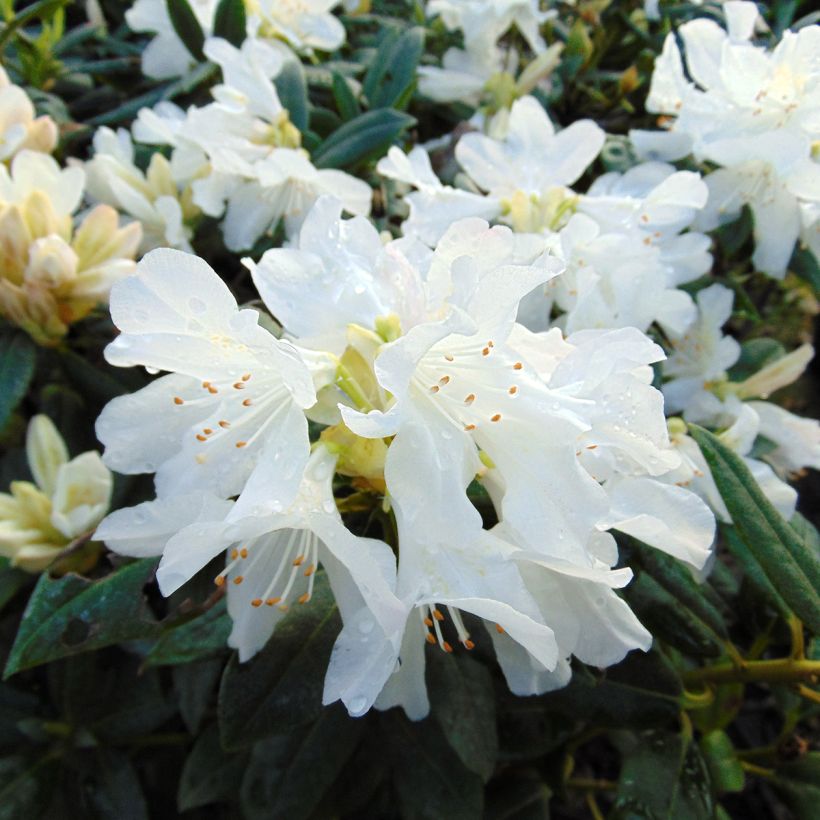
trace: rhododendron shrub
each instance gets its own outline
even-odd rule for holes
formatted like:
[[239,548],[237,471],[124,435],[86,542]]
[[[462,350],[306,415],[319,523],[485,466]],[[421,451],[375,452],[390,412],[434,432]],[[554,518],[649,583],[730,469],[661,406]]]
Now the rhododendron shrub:
[[554,3],[543,0],[146,0],[93,3],[0,4],[0,472],[0,618],[4,627],[0,762],[8,817],[219,816],[253,818],[736,817],[813,816],[820,754],[816,747],[820,669],[820,536],[815,526],[820,450],[812,334],[820,279],[820,29],[805,3]]

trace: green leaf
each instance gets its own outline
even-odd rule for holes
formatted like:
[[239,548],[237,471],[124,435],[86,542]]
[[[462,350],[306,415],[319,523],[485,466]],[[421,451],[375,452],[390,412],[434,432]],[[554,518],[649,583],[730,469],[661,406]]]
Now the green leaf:
[[363,90],[370,104],[371,109],[398,107],[400,99],[406,103],[409,98],[408,91],[414,87],[418,63],[423,51],[425,36],[423,28],[415,27],[408,30],[396,38],[385,37],[364,79]]
[[236,799],[248,762],[248,752],[226,753],[221,747],[218,727],[214,724],[205,729],[197,739],[184,764],[179,782],[177,797],[177,805],[180,812],[214,803],[231,801]]
[[172,672],[174,690],[180,714],[186,726],[192,734],[196,734],[211,705],[219,679],[223,670],[223,661],[219,658],[174,666]]
[[817,808],[820,803],[820,752],[813,751],[796,760],[778,766],[775,773],[775,777],[768,781],[775,787],[794,814],[797,820],[815,820],[817,813]]
[[596,677],[583,667],[576,669],[569,686],[538,698],[544,708],[607,727],[648,728],[673,718],[679,713],[683,685],[675,670],[656,649],[647,653],[633,652],[621,663],[607,669],[604,676]]
[[788,268],[809,284],[815,294],[820,294],[820,262],[808,248],[800,248],[798,243],[796,247]]
[[625,598],[639,619],[653,634],[685,654],[695,657],[719,657],[724,651],[719,637],[679,599],[662,586],[648,572],[642,571],[637,574],[624,593]]
[[728,632],[722,615],[717,609],[705,596],[706,587],[696,581],[691,572],[683,563],[665,553],[650,547],[634,539],[630,539],[630,543],[638,556],[642,565],[655,581],[659,584],[720,638],[724,640],[728,639]]
[[156,559],[144,559],[126,565],[97,581],[91,581],[71,573],[55,580],[44,573],[40,578],[27,605],[20,627],[5,668],[4,678],[25,669],[63,657],[134,639],[154,637],[161,627],[149,612],[142,588],[153,579]]
[[469,657],[451,655],[434,650],[428,653],[427,678],[432,704],[432,714],[437,720],[447,740],[465,766],[471,771],[480,775],[485,782],[492,777],[498,753],[494,696],[491,674],[482,664]]
[[53,757],[45,756],[35,763],[22,755],[16,755],[0,759],[0,820],[19,820],[23,818],[36,818],[44,816],[43,812],[48,804],[54,780],[56,762]]
[[332,89],[334,100],[338,111],[344,121],[351,120],[360,115],[361,111],[359,104],[345,79],[338,72],[333,72]]
[[102,750],[95,750],[91,763],[87,768],[86,777],[82,783],[83,793],[93,813],[89,812],[92,816],[122,820],[148,820],[148,809],[138,775],[125,753],[109,748]]
[[177,627],[163,632],[159,640],[146,658],[146,664],[150,666],[183,664],[211,657],[225,651],[232,624],[224,599],[199,616]]
[[739,792],[743,790],[745,783],[745,775],[733,745],[727,734],[721,730],[715,730],[706,734],[701,738],[700,747],[710,774],[713,785],[717,793],[732,792]]
[[652,818],[656,820],[703,820],[714,815],[707,771],[697,747],[682,735],[652,731],[644,733],[631,753],[625,756],[621,770],[613,814],[613,818]]
[[768,578],[789,606],[815,634],[820,631],[820,563],[817,556],[767,499],[741,458],[712,434],[697,425],[689,425],[690,433],[700,448],[709,466],[718,489],[740,537],[760,564]]
[[205,58],[203,51],[205,36],[196,16],[187,0],[166,0],[166,7],[174,30],[191,56],[198,62],[202,62]]
[[783,345],[775,339],[769,338],[759,338],[745,341],[741,346],[741,354],[738,360],[729,371],[729,376],[732,381],[742,381],[751,376],[767,365],[785,356],[787,352]]
[[22,331],[11,329],[3,329],[0,333],[0,432],[5,427],[12,413],[25,394],[34,374],[36,361],[36,346],[29,336]]
[[280,622],[267,646],[250,661],[240,664],[235,655],[226,667],[220,687],[218,709],[222,742],[227,749],[239,748],[291,727],[310,722],[321,713],[324,678],[333,644],[340,629],[340,620],[331,589],[324,574],[320,574],[315,584],[313,597],[308,604],[294,606],[289,614]]
[[288,111],[290,120],[299,131],[304,133],[308,126],[309,114],[307,87],[304,73],[301,63],[296,59],[289,59],[284,62],[282,69],[273,81],[282,104]]
[[213,36],[222,38],[239,48],[246,37],[246,12],[244,0],[220,0],[214,13]]
[[482,816],[483,800],[483,785],[480,777],[466,768],[447,743],[437,723],[428,719],[412,723],[396,708],[384,714],[382,727],[385,744],[392,763],[392,775],[403,820],[427,820],[431,818],[446,818],[450,820],[473,820]]
[[400,133],[415,124],[415,119],[406,114],[390,109],[381,109],[367,112],[346,123],[321,144],[312,157],[314,164],[321,168],[347,168],[374,157],[383,155]]
[[[322,710],[315,722],[308,727],[296,727],[282,742],[274,745],[274,755],[254,753],[242,791],[243,816],[249,820],[306,820],[312,815],[356,748],[364,728],[364,720],[349,717],[340,703]],[[264,744],[263,749],[271,748]]]

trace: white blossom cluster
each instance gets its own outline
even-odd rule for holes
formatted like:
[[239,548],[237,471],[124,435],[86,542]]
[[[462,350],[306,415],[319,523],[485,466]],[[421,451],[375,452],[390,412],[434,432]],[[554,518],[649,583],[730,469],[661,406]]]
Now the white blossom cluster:
[[[329,663],[323,700],[341,700],[353,716],[399,704],[414,719],[429,711],[424,674],[426,642],[447,652],[472,650],[485,629],[513,693],[539,694],[568,683],[571,658],[603,668],[651,644],[651,636],[617,593],[633,575],[620,564],[614,532],[626,533],[701,570],[710,558],[716,518],[730,518],[685,421],[707,425],[744,458],[766,495],[789,518],[797,496],[785,480],[807,467],[820,468],[820,426],[766,400],[800,376],[814,352],[805,344],[742,380],[731,377],[742,349],[723,329],[731,316],[733,292],[719,283],[699,287],[713,267],[711,231],[749,205],[754,219],[755,268],[782,278],[797,243],[820,254],[820,26],[806,26],[769,50],[752,42],[758,9],[748,2],[725,2],[726,29],[700,18],[669,35],[652,80],[649,109],[662,116],[662,130],[630,134],[639,162],[624,172],[597,173],[607,134],[591,119],[558,126],[532,91],[558,58],[541,36],[552,13],[535,0],[430,0],[425,11],[464,41],[419,70],[419,92],[431,99],[489,106],[453,141],[457,174],[441,180],[425,147],[389,148],[376,170],[405,217],[397,236],[381,233],[370,219],[371,186],[347,172],[315,168],[272,82],[296,54],[336,50],[346,37],[331,0],[248,1],[248,37],[240,48],[210,36],[203,51],[223,72],[209,104],[184,110],[169,103],[141,111],[131,131],[99,129],[85,170],[88,199],[115,207],[142,226],[142,262],[110,290],[111,317],[120,333],[105,351],[110,364],[165,373],[142,390],[110,401],[96,424],[106,467],[123,474],[155,473],[156,500],[109,514],[95,535],[124,556],[159,556],[158,585],[167,596],[224,553],[215,583],[225,589],[233,627],[229,641],[244,662],[261,649],[290,608],[310,602],[321,566],[344,620]],[[286,241],[246,264],[263,306],[241,307],[218,273],[191,252],[198,224],[219,219],[227,249],[246,252],[282,224]],[[131,27],[157,33],[142,60],[146,75],[178,76],[191,62],[159,0],[138,0],[127,15]],[[351,481],[396,522],[396,545],[348,530],[338,487]],[[210,33],[216,2],[192,2],[204,32]],[[135,145],[156,147],[145,170],[136,162]],[[493,517],[485,522],[474,500],[480,494]]]

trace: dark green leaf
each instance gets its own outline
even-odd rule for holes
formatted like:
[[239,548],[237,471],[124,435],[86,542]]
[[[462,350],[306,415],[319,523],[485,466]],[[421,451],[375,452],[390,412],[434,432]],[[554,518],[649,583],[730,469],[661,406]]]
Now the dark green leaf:
[[656,820],[703,820],[712,816],[713,808],[706,768],[697,747],[683,736],[656,731],[643,733],[633,751],[624,758],[620,776],[613,818],[652,818]]
[[408,30],[392,42],[387,37],[379,50],[364,80],[364,92],[372,109],[396,107],[408,98],[408,90],[412,90],[415,82],[417,66],[424,47],[424,30],[418,26]]
[[12,750],[19,747],[25,737],[18,727],[22,721],[32,720],[38,709],[38,698],[29,692],[16,689],[6,682],[0,685],[0,750]]
[[820,294],[820,262],[808,248],[800,248],[798,244],[792,257],[789,267],[796,275],[808,283],[815,294]]
[[[286,743],[276,747],[286,752],[274,762],[266,754],[261,760],[255,753],[248,770],[248,779],[257,783],[246,785],[243,790],[243,815],[250,820],[304,820],[311,816],[355,749],[364,727],[364,720],[349,717],[340,703],[322,710],[314,723],[307,727],[298,727],[291,732]],[[260,790],[264,790],[267,799],[259,803],[258,796]]]
[[220,687],[218,709],[223,744],[229,749],[248,745],[259,739],[315,719],[320,714],[324,678],[331,650],[340,629],[340,618],[326,577],[322,574],[317,577],[312,600],[308,604],[295,606],[279,624],[274,635],[265,648],[247,663],[240,664],[234,655],[226,668]]
[[820,803],[820,752],[813,751],[798,759],[781,765],[777,767],[775,776],[770,782],[779,792],[798,820],[815,820],[817,813],[817,808]]
[[226,604],[224,599],[199,616],[177,627],[163,632],[159,640],[146,659],[147,665],[165,665],[184,664],[210,657],[225,651],[228,636],[231,629],[231,620],[227,612]]
[[237,47],[241,46],[246,36],[246,12],[244,0],[220,0],[214,13],[213,36],[223,38]]
[[347,81],[339,74],[334,71],[333,75],[332,88],[334,100],[338,111],[344,121],[352,120],[361,113],[360,107]]
[[775,587],[789,606],[815,634],[820,632],[820,563],[817,556],[789,525],[764,495],[742,458],[724,444],[715,436],[697,425],[690,425],[689,429],[707,461],[718,489],[734,522],[736,530]]
[[205,36],[193,10],[187,0],[165,0],[169,16],[174,30],[190,54],[198,63],[205,59],[203,51]]
[[658,637],[678,650],[694,657],[719,657],[723,650],[720,638],[679,599],[662,586],[647,572],[641,571],[637,575],[624,592],[625,598],[639,619]]
[[697,582],[690,571],[683,563],[668,555],[632,539],[631,543],[642,565],[651,576],[657,582],[720,638],[728,639],[727,629],[722,615],[705,596],[705,586]]
[[181,717],[192,734],[196,734],[214,698],[218,682],[223,669],[223,661],[219,658],[178,665],[172,668],[173,683]]
[[450,820],[474,820],[482,815],[483,799],[483,785],[480,777],[467,769],[449,746],[436,722],[428,719],[412,723],[396,708],[383,716],[383,734],[392,763],[393,782],[398,795],[402,820],[428,820],[432,818],[446,818]]
[[177,798],[178,810],[183,811],[217,802],[228,802],[236,799],[248,762],[248,753],[244,751],[237,753],[225,753],[220,744],[218,727],[213,725],[206,728],[198,738],[185,762],[180,778]]
[[274,81],[278,95],[282,104],[288,111],[290,120],[300,132],[304,132],[308,127],[309,115],[307,89],[304,73],[301,63],[296,59],[288,59]]
[[415,119],[406,114],[389,109],[380,109],[365,113],[346,123],[321,144],[313,156],[314,165],[321,168],[347,168],[374,157],[381,156],[399,135],[403,131],[415,124]]
[[741,356],[729,372],[729,376],[732,381],[743,381],[767,365],[785,356],[787,352],[781,343],[771,338],[759,338],[746,341],[741,346]]
[[678,715],[683,686],[675,670],[657,650],[646,653],[634,651],[621,663],[608,669],[602,677],[596,677],[584,668],[576,669],[569,686],[538,698],[542,705],[551,711],[572,716],[577,720],[585,720],[609,727],[648,728]]
[[96,751],[93,757],[93,766],[82,784],[84,794],[95,816],[102,818],[117,818],[117,820],[148,820],[148,809],[139,779],[133,766],[126,755],[119,751],[108,748],[103,751]]
[[124,566],[98,581],[91,581],[71,573],[55,580],[44,573],[40,578],[27,605],[19,631],[6,665],[4,676],[59,658],[134,639],[152,637],[158,633],[159,625],[149,612],[142,588],[152,579],[156,565],[156,559],[144,559]]
[[498,753],[494,696],[492,679],[486,667],[471,658],[451,655],[438,651],[428,652],[427,677],[432,704],[432,713],[438,721],[447,740],[465,766],[482,777],[485,782],[490,778],[494,770]]
[[22,331],[5,329],[0,332],[0,432],[5,427],[11,414],[25,394],[35,371],[36,355],[36,346],[29,336]]
[[21,818],[39,818],[50,800],[50,794],[56,763],[53,757],[46,756],[35,762],[21,755],[0,758],[0,820],[21,820]]
[[700,747],[710,774],[712,783],[717,793],[742,791],[745,784],[745,775],[733,745],[727,734],[720,730],[715,730],[706,734],[701,738]]

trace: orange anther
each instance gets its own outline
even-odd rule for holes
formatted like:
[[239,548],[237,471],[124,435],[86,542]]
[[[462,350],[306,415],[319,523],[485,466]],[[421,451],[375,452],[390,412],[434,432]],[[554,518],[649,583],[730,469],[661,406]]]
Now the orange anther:
[[231,552],[230,556],[232,560],[236,560],[238,556],[238,550],[234,548],[234,549],[231,550]]
[[468,639],[464,640],[463,644],[465,648],[465,649],[469,650],[473,649],[475,645],[473,641],[468,638]]
[[428,628],[432,628],[433,626],[433,621],[429,617],[425,617],[423,622]]
[[256,608],[260,607],[263,603],[262,599],[256,598],[251,601],[251,605]]
[[248,549],[243,547],[239,552],[240,556],[244,559],[248,556]]
[[180,405],[184,404],[184,400],[180,397],[176,396],[173,400],[176,405]]
[[441,612],[441,611],[436,608],[431,611],[433,612],[432,613],[434,618],[439,621],[443,621],[444,620],[444,616]]
[[442,649],[446,652],[448,653],[452,653],[453,652],[453,648],[452,647],[449,643],[445,641],[442,645]]
[[223,586],[225,583],[225,577],[222,575],[218,575],[214,580],[214,584],[219,587]]
[[517,362],[513,364],[513,369],[517,370],[521,370],[523,368],[523,364],[521,362]]
[[475,394],[471,393],[464,399],[464,403],[468,405],[470,405],[474,402],[476,397]]
[[273,606],[277,604],[281,601],[281,597],[276,597],[274,598],[270,598],[265,601],[266,605],[269,606]]
[[496,624],[496,629],[499,634],[504,634],[505,632],[504,628],[499,624]]
[[242,382],[238,382],[233,384],[234,389],[240,390],[245,388],[245,384]]
[[434,635],[432,633],[428,632],[425,637],[427,642],[431,644],[435,644],[436,643],[436,639]]
[[209,435],[213,434],[213,429],[209,428],[205,428],[204,427],[203,432],[205,435]]
[[218,423],[220,427],[224,429],[230,427],[230,423],[228,421],[224,420],[220,420]]
[[217,388],[213,386],[209,386],[208,389],[209,393],[214,394],[218,393],[218,389]]
[[242,448],[246,446],[248,442],[244,441],[237,441],[235,445],[236,448]]
[[243,382],[247,382],[251,377],[251,374],[249,373],[245,373],[241,378]]
[[311,576],[315,571],[315,565],[312,564],[308,566],[304,572],[304,576],[307,577]]
[[207,437],[201,434],[196,434],[196,439],[201,442],[205,442],[207,439]]
[[293,561],[293,566],[299,566],[304,562],[305,556],[301,555],[296,557]]
[[500,413],[496,413],[491,417],[491,421],[493,422],[497,422],[501,420],[501,415]]
[[310,596],[307,592],[305,593],[299,597],[298,601],[300,604],[304,604],[308,602],[310,600]]
[[244,579],[244,576],[238,575],[240,576],[236,576],[233,580],[234,585],[238,585],[242,583]]
[[511,386],[508,391],[510,395],[515,395],[518,391],[518,387],[516,386]]
[[247,407],[251,406],[252,402],[253,401],[249,398],[248,398],[242,401],[243,406]]
[[471,424],[465,425],[464,430],[467,431],[472,431],[472,430],[476,429],[476,425],[472,423]]

